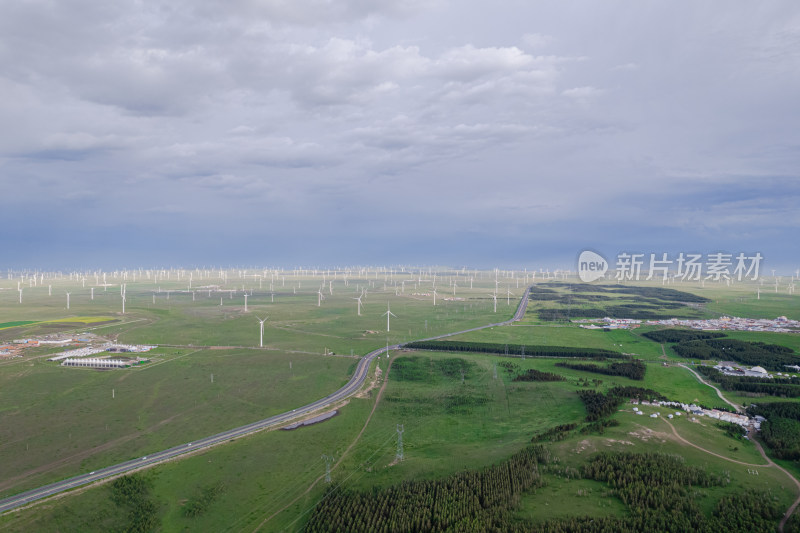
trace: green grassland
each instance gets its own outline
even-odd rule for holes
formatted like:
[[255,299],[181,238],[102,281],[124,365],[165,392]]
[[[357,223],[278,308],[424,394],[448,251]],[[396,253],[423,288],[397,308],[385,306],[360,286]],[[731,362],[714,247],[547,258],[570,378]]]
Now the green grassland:
[[40,361],[0,367],[0,401],[3,423],[0,457],[4,473],[1,483],[3,496],[173,446],[282,412],[318,399],[323,391],[335,390],[347,381],[354,365],[354,359],[262,350],[212,350],[158,349],[149,356],[152,362],[141,367],[111,371],[64,367]]
[[[274,303],[270,291],[253,284],[246,314],[241,290],[231,298],[220,294],[163,292],[186,288],[185,283],[163,282],[153,304],[154,283],[128,283],[125,315],[121,315],[119,288],[95,289],[95,300],[72,284],[71,310],[65,310],[65,281],[48,298],[46,286],[24,290],[23,304],[18,304],[16,291],[0,291],[0,321],[55,321],[59,326],[19,325],[0,331],[3,340],[56,331],[88,331],[124,342],[165,345],[152,352],[151,363],[140,368],[106,372],[60,367],[43,359],[52,349],[35,349],[21,359],[0,361],[0,449],[2,496],[148,453],[295,408],[332,392],[348,380],[358,356],[385,344],[412,340],[508,319],[517,305],[498,298],[498,313],[492,310],[493,273],[487,273],[468,290],[468,281],[458,280],[457,295],[465,301],[443,301],[448,288],[443,277],[435,308],[431,297],[411,295],[410,281],[400,295],[382,279],[334,281],[332,293],[317,307],[318,276],[286,277],[286,287],[276,285]],[[409,480],[430,479],[503,461],[530,441],[532,435],[562,423],[582,423],[586,413],[576,391],[591,379],[602,392],[618,384],[651,388],[676,401],[725,406],[715,392],[678,366],[665,366],[661,345],[642,337],[637,330],[591,331],[567,324],[540,322],[533,306],[521,323],[461,334],[452,340],[603,348],[631,354],[648,361],[644,382],[556,367],[557,359],[511,359],[484,354],[396,351],[382,398],[362,435],[358,436],[375,404],[377,388],[365,398],[351,398],[339,415],[321,424],[290,431],[266,431],[146,470],[162,531],[279,531],[299,531],[325,490],[323,454],[334,455],[333,486],[364,491]],[[613,417],[621,423],[601,434],[573,432],[566,440],[547,444],[565,467],[579,468],[595,451],[660,451],[682,455],[687,463],[730,476],[730,485],[699,490],[697,496],[706,514],[725,495],[751,488],[770,490],[785,508],[796,497],[787,477],[772,468],[758,468],[759,476],[747,472],[748,468],[679,442],[664,420],[635,415],[627,403]],[[11,531],[105,531],[126,529],[126,515],[112,502],[110,484],[100,484],[0,517],[0,529]],[[516,513],[521,520],[536,522],[557,516],[625,516],[626,506],[599,481],[568,479],[555,467],[545,473],[546,486],[524,496]],[[778,314],[770,314],[781,304],[764,293],[756,303],[748,301],[746,288],[693,287],[671,286],[713,299],[697,313],[769,317],[800,314],[793,300]],[[671,421],[681,436],[707,450],[744,463],[764,464],[751,442],[731,439],[708,418],[692,422],[685,415]],[[503,361],[565,376],[565,382],[515,382],[499,364]],[[742,333],[730,337],[783,344],[798,350],[798,336]],[[199,514],[189,517],[186,512],[208,488],[220,488]],[[68,325],[69,317],[117,318],[115,323]],[[356,312],[357,285],[370,285],[360,317]],[[397,424],[403,424],[404,460],[396,463]],[[265,317],[265,349],[258,349],[258,317]],[[385,316],[387,302],[395,316],[387,333]],[[385,374],[388,359],[377,362]],[[326,350],[346,357],[322,356]]]
[[451,337],[450,340],[490,342],[551,346],[575,346],[606,349],[618,352],[636,354],[636,357],[649,360],[654,360],[662,357],[662,351],[659,344],[636,334],[635,330],[625,330],[621,329],[608,331],[583,329],[575,325],[522,325],[515,324],[505,327],[488,328],[484,330],[470,332]]
[[[316,501],[323,496],[324,482],[305,492],[324,472],[323,453],[338,458],[332,477],[335,486],[362,489],[390,485],[404,480],[433,478],[503,460],[527,443],[534,433],[560,423],[581,421],[585,414],[576,393],[576,383],[511,383],[506,372],[498,368],[498,379],[493,378],[495,357],[482,355],[405,352],[399,357],[419,357],[430,372],[417,380],[398,380],[391,372],[384,397],[360,440],[346,458],[339,459],[361,428],[374,399],[353,399],[340,415],[324,423],[298,430],[266,432],[152,469],[154,499],[158,500],[163,530],[250,531],[272,515],[262,531],[298,531]],[[708,512],[721,496],[754,485],[774,492],[787,507],[793,497],[786,478],[773,469],[759,468],[759,477],[747,473],[747,467],[723,460],[677,442],[664,421],[636,415],[625,405],[615,417],[621,425],[607,429],[603,435],[575,435],[551,446],[563,465],[577,468],[595,451],[617,449],[629,451],[656,450],[683,455],[689,464],[696,464],[716,473],[727,472],[732,480],[729,486],[701,490],[702,506]],[[623,516],[626,508],[603,484],[587,480],[568,480],[554,471],[546,473],[547,486],[524,496],[518,514],[528,520],[588,514]],[[99,486],[71,497],[39,505],[36,513],[14,513],[0,518],[0,527],[12,531],[100,530],[116,523],[107,486]],[[730,439],[708,419],[694,423],[683,417],[672,421],[682,436],[711,451],[743,462],[764,463],[749,443]],[[187,517],[183,509],[205,487],[223,484],[224,490],[201,516]],[[463,384],[460,372],[442,374],[430,362],[449,360],[466,361]],[[397,423],[404,424],[404,461],[395,464]],[[532,367],[541,361],[518,361],[523,368]],[[702,386],[697,383],[695,395],[702,395]],[[643,406],[647,414],[656,409]]]
[[[44,359],[63,348],[47,346],[27,350],[21,359],[0,360],[0,461],[5,465],[0,490],[3,496],[172,446],[260,419],[309,403],[334,391],[346,382],[357,362],[348,355],[361,355],[388,342],[407,340],[410,331],[422,336],[471,327],[507,317],[493,313],[478,284],[464,302],[450,302],[405,294],[396,295],[394,289],[370,288],[359,317],[353,298],[358,287],[369,283],[353,279],[347,288],[341,280],[333,283],[320,307],[312,287],[319,287],[319,280],[298,278],[299,291],[270,293],[249,284],[248,313],[241,291],[232,298],[224,292],[222,307],[216,292],[174,293],[180,285],[159,282],[161,293],[142,283],[127,283],[126,315],[122,315],[119,288],[96,289],[92,301],[90,289],[63,283],[48,293],[47,285],[24,290],[23,302],[0,300],[0,319],[37,318],[32,324],[9,327],[0,334],[6,340],[60,332],[89,332],[122,342],[165,345],[150,354],[152,362],[140,368],[109,371],[61,367]],[[264,350],[257,349],[259,334],[256,316],[266,317]],[[385,332],[385,304],[392,304],[392,332]],[[199,349],[204,346],[244,347],[248,349]],[[71,291],[70,310],[66,311],[65,291]],[[331,352],[348,357],[329,357]]]

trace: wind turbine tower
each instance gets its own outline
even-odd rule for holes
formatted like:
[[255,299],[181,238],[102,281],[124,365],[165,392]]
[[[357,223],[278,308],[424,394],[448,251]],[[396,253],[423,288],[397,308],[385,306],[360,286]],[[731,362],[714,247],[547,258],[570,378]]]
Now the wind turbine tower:
[[264,324],[264,323],[268,318],[267,316],[263,319],[256,317],[260,324],[260,347],[263,347]]
[[391,331],[390,330],[390,317],[397,317],[390,310],[389,302],[387,302],[387,312],[383,315],[387,317],[387,332]]

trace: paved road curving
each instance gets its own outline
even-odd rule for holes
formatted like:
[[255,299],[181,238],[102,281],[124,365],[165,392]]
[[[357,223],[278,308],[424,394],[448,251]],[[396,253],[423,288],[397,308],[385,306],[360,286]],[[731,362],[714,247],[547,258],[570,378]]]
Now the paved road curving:
[[[704,449],[688,441],[680,436],[672,424],[665,419],[663,420],[669,424],[677,438],[686,443],[705,452],[727,460],[736,463],[749,466],[774,467],[786,474],[800,491],[800,481],[790,472],[776,463],[770,458],[766,454],[761,443],[757,440],[755,432],[751,427],[748,433],[748,438],[755,446],[763,458],[768,463],[765,465],[754,465],[734,460]],[[742,412],[742,407],[726,399],[718,388],[702,379],[700,375],[692,369],[685,365],[681,364],[678,365],[692,372],[700,382],[714,389],[719,397],[724,401],[735,408],[737,412]],[[787,510],[779,523],[778,532],[783,533],[785,525],[788,520],[800,504],[800,496],[799,496]]]
[[[370,363],[377,357],[388,350],[400,349],[404,344],[394,344],[374,350],[361,358],[353,375],[345,386],[324,398],[293,410],[207,437],[177,446],[139,458],[131,460],[37,488],[0,500],[0,513],[33,503],[48,497],[104,479],[154,465],[197,450],[207,448],[269,428],[284,424],[313,412],[326,408],[355,394],[361,387],[367,376]],[[530,287],[528,287],[522,297],[514,316],[508,320],[427,338],[422,340],[433,340],[496,326],[506,325],[521,319],[524,315],[527,306]]]
[[743,411],[742,407],[732,402],[725,398],[720,390],[715,386],[711,384],[706,381],[695,371],[689,367],[683,364],[679,363],[677,366],[684,368],[691,372],[698,380],[699,382],[712,388],[716,391],[718,397],[731,406],[735,409],[737,413],[742,413]]

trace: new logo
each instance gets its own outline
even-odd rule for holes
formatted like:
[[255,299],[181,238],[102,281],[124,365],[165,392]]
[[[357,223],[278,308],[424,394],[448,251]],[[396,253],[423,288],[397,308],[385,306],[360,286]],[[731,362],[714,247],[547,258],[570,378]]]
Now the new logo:
[[589,250],[584,250],[580,255],[578,259],[578,274],[581,281],[588,283],[604,277],[608,269],[608,262],[601,255]]

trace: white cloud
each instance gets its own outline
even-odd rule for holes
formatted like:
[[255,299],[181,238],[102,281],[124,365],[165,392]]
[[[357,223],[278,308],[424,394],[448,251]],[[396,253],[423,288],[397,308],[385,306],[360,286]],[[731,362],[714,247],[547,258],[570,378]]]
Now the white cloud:
[[[797,177],[799,139],[796,124],[800,24],[791,1],[783,0],[751,10],[735,3],[722,13],[706,4],[627,6],[623,18],[617,10],[585,0],[568,9],[556,3],[539,5],[347,0],[253,0],[177,2],[108,3],[77,0],[73,2],[17,2],[5,7],[0,23],[0,121],[15,126],[0,129],[0,165],[21,199],[54,197],[89,188],[105,199],[146,199],[154,190],[164,196],[162,212],[181,216],[173,197],[241,217],[272,216],[264,211],[242,207],[262,202],[279,211],[302,205],[314,211],[350,194],[364,204],[384,205],[385,198],[405,198],[422,218],[448,225],[466,205],[479,214],[473,218],[500,227],[503,206],[538,222],[543,209],[525,206],[563,206],[546,217],[577,217],[570,205],[590,216],[592,205],[634,192],[674,201],[677,188],[688,183],[746,182],[763,175]],[[434,199],[413,199],[412,191],[424,189],[453,197],[446,207]],[[492,185],[491,201],[480,191]],[[623,214],[605,214],[609,220],[622,220]],[[602,193],[587,186],[602,181]],[[435,218],[445,210],[451,219]]]

